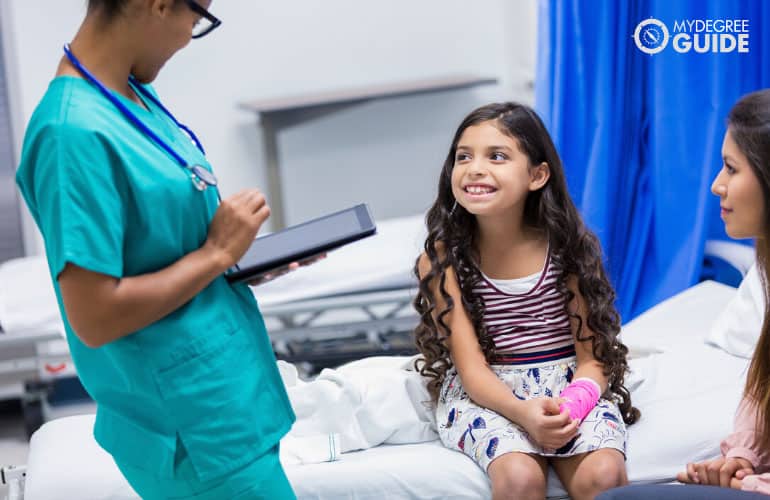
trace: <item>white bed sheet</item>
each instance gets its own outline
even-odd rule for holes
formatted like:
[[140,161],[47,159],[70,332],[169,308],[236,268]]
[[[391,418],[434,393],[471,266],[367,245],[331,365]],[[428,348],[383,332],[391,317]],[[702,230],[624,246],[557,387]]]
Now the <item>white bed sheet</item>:
[[674,349],[685,349],[689,346],[704,341],[716,319],[728,302],[736,294],[737,289],[714,281],[705,281],[691,287],[656,305],[623,326],[621,334],[622,340],[629,347],[632,358],[642,357],[655,352],[664,352]]
[[19,336],[34,335],[38,332],[48,330],[54,327],[60,329],[61,323],[58,305],[50,277],[45,256],[34,256],[9,260],[0,264],[0,325],[5,334],[13,334]]
[[[735,290],[715,283],[704,283],[689,290],[637,318],[624,332],[626,343],[653,346],[660,352],[636,349],[637,357],[631,360],[632,373],[628,381],[635,403],[643,412],[641,420],[629,429],[628,477],[633,483],[670,481],[686,462],[716,456],[719,451],[719,442],[730,430],[742,387],[747,361],[702,343],[707,330],[704,326],[717,313]],[[436,441],[428,443],[380,446],[366,450],[343,454],[338,462],[287,467],[287,473],[301,499],[442,498],[489,498],[488,479],[476,465],[462,454],[444,448]],[[50,500],[76,498],[101,500],[136,498],[106,454],[96,445],[91,436],[92,416],[80,416],[49,422],[34,435],[31,444],[25,500]],[[548,491],[550,497],[562,497],[565,491],[551,472]]]
[[[634,402],[643,412],[641,420],[629,428],[627,466],[631,483],[654,483],[671,481],[687,462],[701,460],[719,455],[719,440],[730,432],[734,413],[740,396],[746,360],[736,358],[710,346],[696,344],[685,350],[675,350],[656,356],[633,360],[632,365],[636,373],[635,379]],[[462,454],[443,448],[438,441],[429,443],[395,446],[381,446],[355,453],[343,454],[339,462],[306,465],[286,469],[300,499],[329,500],[342,498],[359,500],[381,498],[490,498],[488,478],[477,466]],[[548,498],[566,498],[566,493],[552,469],[549,473]]]

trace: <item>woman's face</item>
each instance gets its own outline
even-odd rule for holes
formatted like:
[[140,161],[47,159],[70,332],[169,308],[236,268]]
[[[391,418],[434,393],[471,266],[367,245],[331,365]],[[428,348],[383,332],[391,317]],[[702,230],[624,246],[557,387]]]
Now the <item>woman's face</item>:
[[[201,16],[192,10],[184,0],[155,0],[143,20],[142,27],[144,31],[141,35],[144,41],[143,56],[132,69],[132,73],[141,83],[148,83],[154,80],[161,69],[170,58],[178,51],[186,46],[191,41],[193,29],[196,23],[200,22]],[[204,8],[208,9],[213,1],[209,0],[199,0],[196,2]]]
[[729,236],[736,239],[747,238],[756,238],[762,234],[763,220],[764,200],[759,182],[747,159],[732,138],[729,128],[725,135],[722,148],[723,166],[713,183],[711,189],[712,193],[720,197],[721,218],[724,222],[726,231]]

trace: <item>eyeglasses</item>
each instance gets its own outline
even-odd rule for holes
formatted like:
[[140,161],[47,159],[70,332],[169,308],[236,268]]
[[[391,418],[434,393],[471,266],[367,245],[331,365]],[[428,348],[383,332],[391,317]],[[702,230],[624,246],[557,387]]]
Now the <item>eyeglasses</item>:
[[208,34],[223,23],[216,17],[194,0],[186,0],[187,5],[192,11],[201,16],[201,17],[196,23],[193,28],[192,37],[195,39],[200,38]]

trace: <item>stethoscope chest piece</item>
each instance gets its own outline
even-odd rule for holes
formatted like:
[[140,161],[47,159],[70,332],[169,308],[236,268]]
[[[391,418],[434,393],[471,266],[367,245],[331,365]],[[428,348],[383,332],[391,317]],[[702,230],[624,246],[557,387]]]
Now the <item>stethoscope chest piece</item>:
[[190,176],[193,186],[199,191],[204,191],[208,186],[205,182],[200,179],[194,174],[190,174]]
[[188,167],[193,185],[200,191],[204,190],[209,186],[217,186],[218,181],[214,174],[200,165],[195,165]]

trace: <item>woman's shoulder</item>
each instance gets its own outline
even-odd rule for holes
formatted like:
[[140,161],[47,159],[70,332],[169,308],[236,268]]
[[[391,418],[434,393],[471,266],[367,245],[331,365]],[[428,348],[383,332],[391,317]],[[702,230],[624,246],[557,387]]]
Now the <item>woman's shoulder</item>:
[[52,82],[33,113],[25,131],[17,179],[22,182],[37,173],[45,172],[49,176],[54,171],[70,168],[77,168],[80,174],[89,175],[96,173],[106,165],[111,165],[110,159],[119,139],[119,134],[108,132],[115,127],[109,122],[114,122],[114,118],[110,119],[104,112],[88,104],[87,100],[94,100],[81,85],[77,77],[57,77]]
[[54,147],[61,152],[67,151],[73,154],[80,152],[92,155],[110,148],[106,145],[112,140],[119,141],[119,134],[110,134],[110,130],[114,130],[115,118],[113,111],[105,108],[102,99],[95,98],[93,91],[83,79],[70,76],[60,76],[51,81],[47,90],[35,109],[27,126],[24,139],[23,151],[34,152],[38,150]]
[[52,130],[62,133],[96,132],[108,129],[110,123],[114,122],[114,113],[105,104],[105,100],[95,95],[96,89],[92,88],[90,84],[81,78],[67,75],[62,75],[53,79],[36,107],[30,120],[28,130],[33,130],[39,129]]

